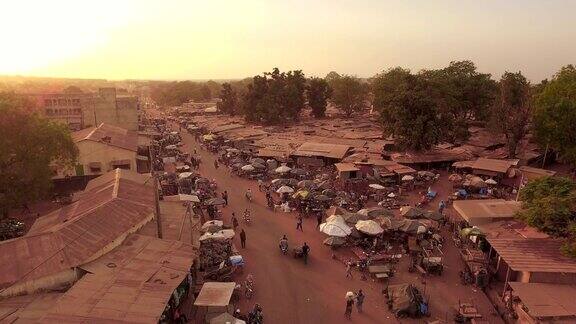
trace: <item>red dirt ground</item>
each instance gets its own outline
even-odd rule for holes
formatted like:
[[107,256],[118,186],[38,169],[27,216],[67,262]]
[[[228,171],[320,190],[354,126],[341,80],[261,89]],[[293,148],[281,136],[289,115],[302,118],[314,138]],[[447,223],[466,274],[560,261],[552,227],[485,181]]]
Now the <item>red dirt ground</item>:
[[[224,165],[217,170],[213,166],[214,156],[201,148],[189,134],[182,134],[185,145],[183,150],[191,152],[195,147],[202,158],[200,173],[204,176],[216,180],[220,191],[228,190],[230,206],[223,208],[224,221],[230,224],[230,215],[234,210],[247,234],[247,249],[239,249],[246,262],[244,276],[250,273],[254,274],[256,283],[255,296],[250,300],[242,300],[239,306],[243,312],[250,310],[255,302],[262,304],[266,323],[337,323],[348,322],[344,317],[345,297],[346,292],[362,289],[366,295],[363,314],[358,314],[355,309],[352,315],[352,321],[358,323],[422,323],[428,320],[441,319],[451,322],[455,306],[459,301],[475,303],[489,323],[503,323],[484,294],[468,286],[461,286],[458,273],[463,265],[448,233],[443,233],[448,242],[444,248],[446,269],[441,277],[430,277],[424,286],[416,274],[408,272],[408,261],[405,257],[397,266],[397,271],[390,283],[413,283],[419,286],[430,299],[431,317],[426,319],[406,319],[398,320],[388,311],[382,291],[386,284],[370,280],[361,281],[357,272],[352,280],[345,278],[345,266],[333,258],[331,249],[321,243],[327,237],[316,229],[316,219],[304,219],[303,232],[295,230],[296,222],[295,215],[290,213],[273,212],[266,207],[264,194],[258,192],[256,181],[251,181],[232,175]],[[306,242],[311,246],[311,252],[308,265],[304,265],[302,260],[282,255],[278,248],[278,241],[284,233],[288,236],[291,248]],[[451,186],[444,176],[432,189],[439,191],[439,197],[446,197],[451,190]],[[252,223],[248,226],[243,224],[240,217],[244,208],[250,208],[252,215]],[[250,204],[243,195],[248,187],[255,193],[255,200]],[[441,198],[437,198],[430,207],[434,209]],[[417,199],[415,193],[410,199]],[[240,246],[239,238],[235,245]],[[237,281],[245,279],[241,277]]]

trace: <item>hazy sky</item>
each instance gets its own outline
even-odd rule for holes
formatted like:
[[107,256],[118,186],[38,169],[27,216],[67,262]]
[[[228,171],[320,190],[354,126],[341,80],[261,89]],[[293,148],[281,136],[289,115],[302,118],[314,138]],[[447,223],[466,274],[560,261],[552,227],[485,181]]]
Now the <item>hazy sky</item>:
[[534,82],[549,77],[563,65],[576,62],[576,0],[348,0],[205,0],[101,0],[95,1],[73,0],[3,0],[0,10],[0,74],[119,79],[127,78],[152,79],[203,79],[242,78],[278,67],[282,69],[302,69],[306,74],[323,76],[331,70],[366,77],[393,66],[402,66],[414,70],[443,67],[453,60],[471,59],[483,71],[499,77],[504,70],[521,71]]

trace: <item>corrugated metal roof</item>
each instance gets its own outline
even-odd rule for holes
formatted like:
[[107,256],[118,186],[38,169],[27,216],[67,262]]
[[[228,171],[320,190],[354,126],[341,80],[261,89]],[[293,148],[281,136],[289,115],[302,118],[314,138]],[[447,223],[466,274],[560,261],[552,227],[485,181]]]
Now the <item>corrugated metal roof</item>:
[[350,148],[350,145],[333,144],[319,143],[309,142],[305,142],[295,151],[292,154],[296,156],[315,156],[331,158],[338,159],[342,159],[346,154]]
[[517,271],[542,272],[563,273],[576,273],[576,260],[565,256],[561,252],[562,241],[553,239],[502,239],[486,237],[489,243],[504,260],[512,270]]
[[478,170],[483,170],[496,172],[501,173],[506,173],[513,164],[513,161],[495,159],[479,158],[472,164],[472,168]]
[[48,322],[107,322],[112,321],[146,323],[157,323],[167,304],[173,292],[186,277],[193,261],[197,256],[197,252],[191,245],[181,242],[163,240],[143,235],[131,234],[122,245],[100,258],[81,267],[89,272],[61,297],[56,305],[42,320]]
[[7,241],[0,242],[0,287],[7,287],[17,282],[31,280],[72,268],[90,260],[104,248],[117,238],[127,233],[137,225],[152,217],[154,210],[154,193],[153,188],[132,180],[134,177],[131,171],[116,170],[110,172],[115,176],[103,175],[104,179],[92,181],[77,201],[38,219],[26,236]]
[[521,301],[526,307],[527,313],[536,318],[557,317],[576,317],[576,303],[574,299],[576,295],[576,286],[572,285],[566,285],[539,283],[531,283],[509,282],[514,295],[519,297]]
[[130,131],[119,127],[102,123],[98,127],[81,130],[72,134],[72,136],[75,142],[79,142],[84,140],[88,140],[113,146],[136,152],[138,148],[138,133],[134,131]]
[[354,164],[350,163],[336,163],[334,164],[338,172],[349,172],[357,171],[361,170],[357,168]]
[[454,201],[453,206],[463,219],[469,222],[473,222],[474,219],[483,218],[512,218],[521,206],[519,202],[500,199],[486,199],[484,200],[458,200]]

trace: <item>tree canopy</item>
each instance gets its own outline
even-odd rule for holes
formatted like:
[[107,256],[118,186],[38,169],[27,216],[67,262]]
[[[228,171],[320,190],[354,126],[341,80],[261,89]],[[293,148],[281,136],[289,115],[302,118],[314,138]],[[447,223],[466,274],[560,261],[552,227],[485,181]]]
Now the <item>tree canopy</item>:
[[576,256],[576,245],[574,244],[576,237],[576,183],[570,179],[562,177],[545,177],[531,181],[521,189],[519,198],[522,202],[522,209],[516,216],[531,226],[535,227],[552,236],[569,239],[564,247],[564,252],[571,255]]
[[312,114],[317,118],[321,118],[325,116],[325,113],[328,99],[330,98],[332,91],[327,81],[321,78],[312,78],[308,80],[306,95],[307,95],[308,104],[312,110]]
[[377,76],[373,81],[374,106],[380,113],[381,123],[385,134],[394,136],[396,143],[400,148],[414,150],[425,150],[438,143],[443,139],[444,122],[437,103],[435,93],[431,83],[420,75],[414,75],[408,70],[397,67]]
[[188,81],[176,81],[174,82],[160,82],[155,84],[151,87],[150,94],[153,100],[158,104],[162,106],[178,106],[191,100],[200,101],[211,99],[212,93],[217,93],[219,90],[219,86],[214,81],[210,81],[203,83]]
[[491,120],[490,124],[495,131],[504,135],[506,139],[508,148],[508,156],[511,158],[515,157],[518,146],[520,142],[528,132],[528,128],[531,116],[532,104],[531,88],[529,83],[525,77],[519,72],[515,73],[506,72],[502,77],[499,84],[499,95],[497,100],[491,110]]
[[534,135],[537,140],[543,147],[549,145],[549,147],[559,153],[560,157],[575,166],[576,162],[576,123],[576,69],[573,65],[569,65],[562,68],[551,81],[544,83],[543,88],[536,100],[533,116]]
[[247,121],[269,124],[277,124],[289,121],[294,121],[298,119],[300,113],[304,106],[305,102],[304,92],[305,90],[305,78],[303,73],[299,70],[286,72],[281,72],[276,67],[272,72],[268,72],[261,75],[254,76],[243,98],[243,112]]
[[32,202],[45,196],[50,189],[52,174],[51,164],[72,166],[76,160],[78,152],[68,130],[65,125],[46,120],[34,112],[32,103],[26,99],[10,93],[0,93],[0,154],[0,212],[5,216],[10,209],[21,206],[25,203]]
[[234,115],[237,113],[238,102],[237,97],[236,91],[232,87],[230,83],[225,83],[222,85],[222,89],[220,93],[220,97],[221,101],[217,103],[218,110],[223,113]]
[[368,91],[367,86],[362,83],[357,77],[349,76],[350,75],[338,76],[337,74],[333,74],[329,79],[329,84],[332,89],[331,102],[348,117],[366,107],[366,103]]

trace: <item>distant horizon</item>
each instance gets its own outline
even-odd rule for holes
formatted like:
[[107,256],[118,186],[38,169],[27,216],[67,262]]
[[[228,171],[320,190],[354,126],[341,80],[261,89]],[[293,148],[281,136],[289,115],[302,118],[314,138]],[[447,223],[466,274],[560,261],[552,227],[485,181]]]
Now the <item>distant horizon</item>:
[[452,61],[470,60],[476,64],[479,72],[491,74],[497,81],[505,71],[522,72],[533,84],[551,78],[563,66],[576,63],[576,20],[572,16],[576,9],[576,0],[488,0],[482,1],[430,0],[358,0],[353,2],[341,0],[290,1],[176,0],[155,1],[145,0],[102,0],[87,10],[85,2],[72,0],[21,0],[4,6],[0,14],[0,28],[3,32],[3,49],[0,53],[0,74],[59,78],[168,81],[193,80],[239,80],[279,67],[282,71],[300,69],[308,76],[324,76],[331,71],[368,78],[388,69],[399,66],[415,72],[445,67]]

